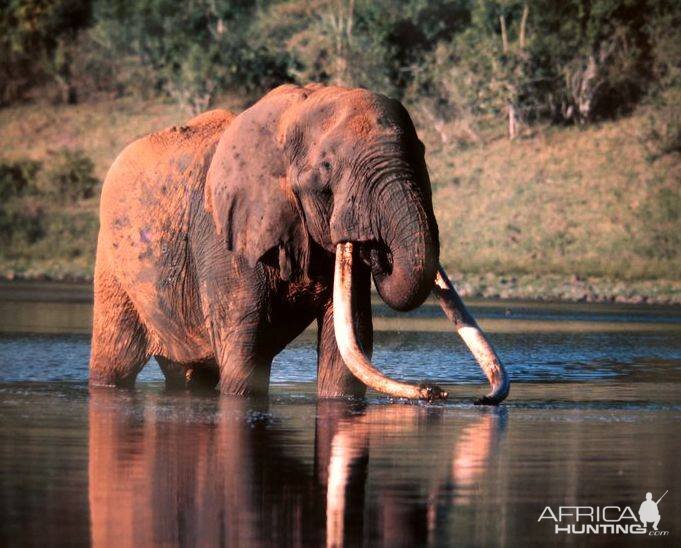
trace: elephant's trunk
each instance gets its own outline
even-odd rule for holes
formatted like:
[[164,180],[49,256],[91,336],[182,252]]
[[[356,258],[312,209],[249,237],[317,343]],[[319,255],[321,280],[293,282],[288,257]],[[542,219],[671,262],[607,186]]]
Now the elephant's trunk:
[[404,311],[413,309],[421,305],[430,293],[437,269],[439,250],[437,228],[432,211],[429,215],[423,196],[408,182],[394,182],[386,185],[376,201],[380,204],[377,213],[378,218],[375,222],[380,241],[384,244],[389,252],[389,264],[378,267],[373,260],[372,273],[376,287],[382,299],[392,308]]
[[[333,294],[334,326],[337,345],[346,365],[356,377],[370,388],[397,397],[431,400],[437,398],[445,399],[448,395],[437,386],[415,385],[393,380],[384,375],[373,366],[359,344],[355,330],[355,315],[353,310],[352,287],[352,274],[353,262],[356,258],[353,243],[346,242],[337,244]],[[431,282],[429,289],[433,288]]]

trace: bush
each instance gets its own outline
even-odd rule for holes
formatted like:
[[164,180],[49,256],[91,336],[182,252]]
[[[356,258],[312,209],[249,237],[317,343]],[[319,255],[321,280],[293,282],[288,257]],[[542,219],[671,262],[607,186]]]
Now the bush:
[[76,91],[72,84],[72,71],[70,55],[73,43],[79,31],[88,27],[92,19],[92,2],[72,0],[20,0],[0,3],[0,106],[22,98],[31,87],[50,81],[54,82],[58,85],[62,99],[69,102],[74,102],[76,98]]
[[43,171],[38,179],[38,189],[41,194],[48,195],[63,201],[75,201],[93,196],[95,188],[99,182],[94,173],[94,163],[82,150],[76,150],[63,149],[51,153],[48,165]]
[[11,203],[3,203],[0,209],[0,247],[4,256],[11,256],[22,250],[26,246],[34,243],[45,235],[45,214],[43,208],[33,203],[26,203],[15,201]]
[[639,253],[650,259],[658,258],[672,260],[678,260],[681,255],[681,196],[676,188],[665,186],[651,191],[648,197],[639,207],[638,212],[642,230],[635,247]]
[[34,182],[36,176],[41,167],[41,163],[37,161],[27,159],[13,160],[0,159],[0,199],[4,202],[13,198],[22,196],[27,193]]
[[96,3],[98,23],[92,34],[96,31],[101,43],[107,44],[112,57],[132,60],[147,88],[167,94],[189,112],[198,113],[210,107],[218,94],[225,91],[248,92],[269,87],[274,83],[290,80],[288,73],[290,59],[285,50],[269,51],[258,43],[260,37],[249,34],[256,13],[261,9],[256,0],[201,0],[190,5],[178,0],[139,0],[135,2],[113,0]]
[[652,162],[663,156],[674,153],[681,154],[681,86],[671,89],[661,95],[654,103],[654,108],[649,112],[648,116],[641,129],[639,139],[647,153],[646,160]]
[[45,216],[43,221],[44,233],[42,237],[36,241],[29,251],[30,255],[33,259],[40,260],[55,258],[61,258],[71,260],[79,257],[94,258],[97,238],[98,220],[96,215],[91,211],[72,212],[54,211]]

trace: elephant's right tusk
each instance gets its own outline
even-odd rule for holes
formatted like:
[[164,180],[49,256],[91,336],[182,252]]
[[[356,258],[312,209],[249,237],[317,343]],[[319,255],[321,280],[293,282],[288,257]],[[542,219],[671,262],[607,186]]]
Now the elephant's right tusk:
[[473,317],[465,306],[441,265],[437,273],[434,288],[434,292],[438,297],[443,310],[455,327],[488,379],[492,387],[492,391],[475,402],[477,404],[497,405],[507,397],[510,387],[510,381],[507,373],[491,345]]
[[444,399],[448,393],[433,385],[414,385],[393,380],[383,374],[373,366],[360,347],[356,336],[354,323],[354,314],[352,304],[352,280],[353,244],[349,242],[337,244],[333,293],[334,328],[338,348],[345,363],[352,373],[367,386],[375,390],[395,397],[431,400],[439,398]]

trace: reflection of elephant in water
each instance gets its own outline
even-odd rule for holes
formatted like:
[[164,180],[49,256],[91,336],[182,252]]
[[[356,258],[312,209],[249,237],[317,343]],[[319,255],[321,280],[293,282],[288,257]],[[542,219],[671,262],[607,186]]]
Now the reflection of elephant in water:
[[272,358],[314,320],[318,322],[318,392],[320,396],[362,395],[367,386],[398,397],[433,399],[447,396],[438,387],[397,382],[383,375],[371,365],[372,329],[369,289],[372,276],[382,300],[395,309],[406,310],[419,306],[433,289],[490,380],[493,390],[482,402],[498,403],[508,394],[508,380],[500,362],[438,265],[439,243],[423,149],[407,112],[398,102],[362,89],[285,85],[273,91],[237,117],[226,111],[211,111],[177,127],[142,138],[126,148],[113,165],[103,186],[95,277],[95,301],[90,377],[92,384],[131,385],[148,357],[155,355],[170,385],[219,384],[223,394],[266,393]]
[[[218,401],[190,397],[174,402],[168,417],[168,408],[157,405],[160,398],[95,391],[89,403],[89,482],[92,544],[96,546],[197,545],[296,545],[331,546],[373,544],[413,546],[437,542],[437,535],[446,534],[439,525],[456,504],[447,493],[452,483],[464,497],[486,476],[501,429],[500,417],[494,412],[472,418],[457,437],[442,431],[441,409],[399,405],[364,407],[343,401],[318,402],[313,443],[305,432],[291,431],[289,424],[269,419],[268,402],[250,402],[244,399],[224,398]],[[421,452],[417,441],[404,448],[404,438],[415,440],[425,437],[432,441],[428,449],[428,461],[436,465],[415,466],[413,460],[395,461],[393,456],[403,454],[413,458]],[[375,456],[388,460],[389,465],[368,466]],[[306,450],[311,444],[314,448],[313,459]]]

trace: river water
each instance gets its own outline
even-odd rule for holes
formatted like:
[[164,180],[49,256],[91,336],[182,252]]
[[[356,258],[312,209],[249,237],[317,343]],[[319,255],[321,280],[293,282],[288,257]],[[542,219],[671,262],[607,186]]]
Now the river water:
[[[480,319],[513,378],[509,401],[497,408],[478,408],[470,402],[485,390],[482,373],[432,303],[408,315],[394,313],[375,303],[375,364],[398,378],[437,380],[452,393],[448,402],[432,404],[395,402],[371,392],[365,401],[318,401],[315,396],[315,334],[308,331],[274,360],[270,398],[258,400],[165,392],[159,368],[152,360],[143,370],[134,391],[87,389],[91,298],[88,289],[68,285],[0,285],[0,545],[191,546],[342,545],[353,546],[545,546],[550,544],[678,546],[681,540],[681,308],[604,305],[572,305],[472,301],[472,312]],[[606,524],[583,517],[589,508],[611,506],[606,517],[629,527],[648,491],[655,501],[668,490],[659,504],[659,534],[612,532],[575,533],[583,524]],[[576,528],[559,532],[549,514],[583,506],[581,521],[566,515],[558,526]]]

